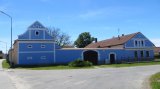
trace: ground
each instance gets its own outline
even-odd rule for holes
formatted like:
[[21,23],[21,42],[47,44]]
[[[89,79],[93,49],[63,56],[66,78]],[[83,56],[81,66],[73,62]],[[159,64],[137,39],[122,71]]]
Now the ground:
[[[147,81],[150,76],[160,71],[160,65],[153,65],[149,66],[142,66],[132,67],[112,68],[98,68],[98,67],[95,69],[79,69],[59,70],[26,70],[18,69],[14,70],[14,69],[6,71],[8,70],[6,70],[4,71],[5,75],[9,75],[10,76],[6,78],[8,78],[13,82],[9,82],[8,80],[8,84],[10,84],[17,89],[146,89],[148,88],[148,84]],[[13,88],[6,88],[9,89],[15,89]],[[1,86],[3,86],[1,82],[0,85]]]
[[0,89],[16,89],[15,85],[14,85],[7,72],[8,71],[4,71],[2,68],[2,59],[0,59]]

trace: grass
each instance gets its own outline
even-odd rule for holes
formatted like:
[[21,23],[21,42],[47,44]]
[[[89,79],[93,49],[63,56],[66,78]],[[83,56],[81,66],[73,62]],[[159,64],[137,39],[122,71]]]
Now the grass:
[[3,68],[10,68],[10,67],[9,63],[5,60],[3,60],[2,65]]
[[96,66],[101,68],[112,67],[128,67],[141,66],[154,65],[160,65],[160,62],[156,62],[152,61],[150,62],[142,62],[136,63],[122,64],[115,64],[103,65]]
[[150,84],[152,89],[160,89],[160,72],[158,73],[157,73],[151,76],[150,80]]
[[[100,65],[89,67],[70,67],[67,65],[50,65],[46,66],[48,65],[44,66],[18,66],[14,68],[16,69],[22,69],[37,70],[56,70],[71,69],[92,69],[96,67],[103,68],[112,67],[116,68],[121,67],[129,67],[140,66],[155,65],[160,65],[160,62],[156,62],[152,61],[153,62],[143,62],[137,63],[123,64],[112,64],[104,65]],[[6,60],[4,60],[2,64],[3,66],[3,68],[10,68],[10,67]]]
[[47,66],[20,66],[22,67],[18,66],[20,67],[16,67],[16,69],[24,69],[37,70],[58,70],[71,69],[91,69],[95,67],[70,67],[67,65],[47,65],[49,66],[45,65]]
[[[45,65],[41,66],[35,65],[37,66],[16,66],[15,69],[23,69],[36,70],[56,70],[69,69],[90,69],[95,68],[93,66],[89,67],[70,67],[67,65]],[[7,69],[10,68],[9,62],[8,64],[6,60],[3,60],[2,65],[2,67]]]

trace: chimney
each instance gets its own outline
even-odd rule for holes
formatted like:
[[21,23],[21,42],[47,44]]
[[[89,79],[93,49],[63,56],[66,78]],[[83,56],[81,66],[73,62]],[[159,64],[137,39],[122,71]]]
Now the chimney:
[[97,38],[94,38],[95,43],[97,43]]
[[124,34],[121,35],[124,36]]
[[120,36],[118,34],[118,38],[120,41]]

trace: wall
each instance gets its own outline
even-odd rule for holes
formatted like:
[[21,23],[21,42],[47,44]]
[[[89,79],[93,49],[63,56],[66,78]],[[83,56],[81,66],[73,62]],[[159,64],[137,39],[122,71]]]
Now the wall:
[[[56,49],[56,47],[57,47],[59,46],[55,45],[54,44],[51,40],[50,42],[48,41],[26,41],[28,42],[24,41],[20,41],[19,44],[19,65],[32,65],[47,64],[53,64],[54,62],[54,45]],[[29,48],[28,47],[29,45],[33,47]],[[46,47],[42,47],[42,45],[44,46]]]
[[[125,48],[144,48],[153,47],[154,45],[150,40],[146,38],[143,34],[140,33],[136,35],[131,39],[125,43]],[[143,42],[144,45],[141,44],[136,46],[135,43],[135,41],[143,41],[144,43]]]

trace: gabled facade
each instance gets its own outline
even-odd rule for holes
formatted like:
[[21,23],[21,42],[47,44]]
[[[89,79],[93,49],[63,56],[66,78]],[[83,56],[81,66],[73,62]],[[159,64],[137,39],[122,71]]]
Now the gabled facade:
[[54,49],[59,46],[54,43],[53,38],[48,32],[46,28],[40,23],[37,20],[36,22],[32,24],[32,25],[28,27],[27,31],[23,34],[18,36],[18,38],[15,42],[14,44],[14,48],[12,57],[14,64],[26,65],[27,64],[33,65],[44,64],[53,64],[54,62]]
[[67,64],[72,61],[79,59],[92,62],[94,64],[110,64],[126,62],[145,61],[149,61],[153,59],[154,57],[154,49],[153,51],[154,44],[147,38],[141,33],[139,32],[127,35],[124,35],[105,40],[90,44],[84,48],[62,48],[57,45],[56,44],[53,40],[53,37],[49,34],[47,30],[42,24],[37,21],[28,27],[27,31],[23,34],[18,36],[18,38],[15,42],[14,45],[14,49],[12,49],[12,61],[10,56],[10,61],[11,61],[16,65],[28,65],[55,64]]

